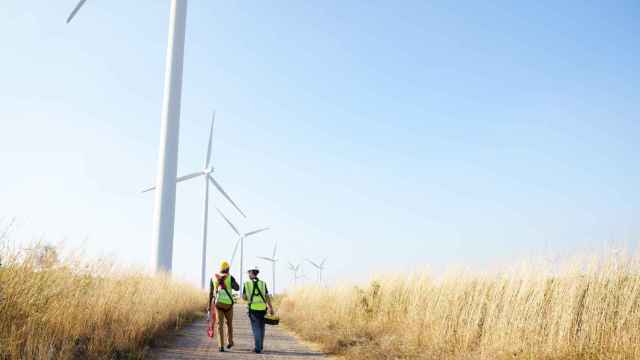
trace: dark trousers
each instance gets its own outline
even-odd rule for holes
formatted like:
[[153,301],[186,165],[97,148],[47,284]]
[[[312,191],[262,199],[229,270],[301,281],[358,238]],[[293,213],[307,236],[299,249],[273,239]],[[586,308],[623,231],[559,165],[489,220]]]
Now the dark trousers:
[[265,333],[265,320],[266,310],[262,311],[253,310],[249,310],[249,316],[254,337],[255,345],[255,349],[257,352],[261,352],[263,348],[264,339]]

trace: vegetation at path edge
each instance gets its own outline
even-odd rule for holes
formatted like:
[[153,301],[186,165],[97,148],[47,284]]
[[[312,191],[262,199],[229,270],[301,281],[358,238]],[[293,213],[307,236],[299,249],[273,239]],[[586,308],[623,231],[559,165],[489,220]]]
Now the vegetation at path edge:
[[281,302],[280,311],[283,324],[307,340],[319,343],[328,353],[341,355],[349,359],[640,359],[640,259],[613,257],[606,259],[589,259],[552,272],[546,265],[493,275],[459,274],[436,280],[419,273],[403,276],[380,276],[366,286],[304,287],[292,290]]
[[140,358],[144,357],[146,345],[150,344],[156,337],[194,317],[206,307],[206,295],[191,285],[172,280],[166,276],[151,276],[141,272],[118,270],[106,262],[87,263],[70,258],[59,261],[56,249],[48,246],[38,246],[26,251],[1,251],[0,282],[0,359],[97,359]]

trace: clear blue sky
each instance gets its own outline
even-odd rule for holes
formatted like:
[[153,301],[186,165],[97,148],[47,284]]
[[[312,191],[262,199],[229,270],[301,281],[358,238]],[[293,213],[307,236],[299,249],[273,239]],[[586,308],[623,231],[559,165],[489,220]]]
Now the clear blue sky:
[[[606,242],[633,244],[640,235],[640,173],[638,158],[640,151],[640,5],[636,2],[424,2],[340,1],[232,2],[193,0],[189,4],[179,168],[181,173],[201,168],[211,109],[218,110],[213,152],[219,180],[250,217],[242,222],[218,196],[213,200],[244,227],[271,225],[273,230],[248,242],[248,262],[270,251],[274,241],[279,239],[283,261],[328,256],[328,279],[360,279],[372,272],[430,267],[437,271],[451,264],[483,267],[546,251],[565,253],[599,248]],[[72,247],[84,242],[89,254],[112,254],[125,263],[150,264],[153,197],[138,192],[153,181],[156,167],[169,1],[90,0],[71,26],[63,22],[76,1],[4,1],[0,15],[0,158],[0,217],[18,217],[17,242],[42,237],[54,243],[63,239]],[[175,273],[191,280],[198,279],[203,184],[192,182],[179,185],[174,259]],[[233,235],[212,213],[209,258],[216,263],[230,253]],[[289,281],[283,265],[281,285]]]

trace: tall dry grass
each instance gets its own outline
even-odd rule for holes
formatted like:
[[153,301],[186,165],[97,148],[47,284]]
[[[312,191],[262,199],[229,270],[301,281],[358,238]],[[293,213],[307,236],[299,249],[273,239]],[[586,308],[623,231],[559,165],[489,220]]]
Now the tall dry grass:
[[174,281],[165,276],[150,276],[140,272],[115,270],[108,262],[87,263],[75,260],[77,255],[61,261],[55,249],[49,247],[37,247],[29,251],[12,252],[5,250],[1,252],[0,279],[0,359],[58,359],[143,358],[146,346],[156,337],[190,319],[205,307],[206,297],[201,291],[187,284]]
[[561,271],[551,272],[545,267],[485,276],[462,274],[435,280],[423,274],[400,276],[381,276],[364,287],[340,286],[331,288],[307,287],[294,290],[283,299],[280,310],[283,323],[304,338],[321,344],[326,351],[352,359],[558,359],[640,359],[640,266],[636,259],[581,262]]

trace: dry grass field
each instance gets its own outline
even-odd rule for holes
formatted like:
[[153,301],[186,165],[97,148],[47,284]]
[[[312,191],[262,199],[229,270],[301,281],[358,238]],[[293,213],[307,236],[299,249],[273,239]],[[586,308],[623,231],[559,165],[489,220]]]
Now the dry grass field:
[[500,274],[481,276],[464,274],[444,277],[436,280],[420,274],[401,276],[380,276],[364,287],[340,286],[332,288],[306,287],[293,290],[281,301],[280,310],[283,323],[304,338],[321,344],[325,351],[352,359],[634,359],[640,359],[640,268],[637,259],[612,258],[603,261],[593,260],[578,262],[562,270],[552,271],[546,266],[532,267]]
[[201,291],[189,285],[173,281],[164,276],[150,276],[136,271],[119,271],[104,262],[86,263],[70,259],[60,260],[54,248],[40,246],[31,251],[2,251],[0,271],[0,359],[95,359],[142,358],[146,344],[159,335],[191,318],[205,307],[206,297]]

